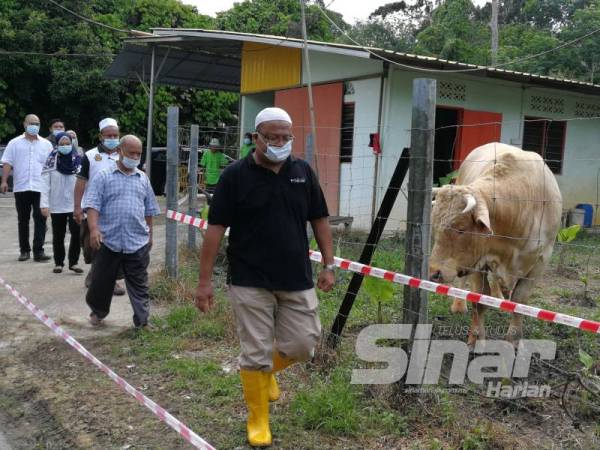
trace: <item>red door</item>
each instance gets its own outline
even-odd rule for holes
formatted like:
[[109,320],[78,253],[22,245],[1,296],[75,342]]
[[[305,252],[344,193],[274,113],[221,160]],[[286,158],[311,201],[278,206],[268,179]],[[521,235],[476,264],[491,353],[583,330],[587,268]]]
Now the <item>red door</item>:
[[[313,86],[313,95],[317,133],[316,168],[313,160],[313,169],[317,169],[320,183],[326,198],[330,214],[337,215],[339,206],[340,157],[341,119],[343,92],[343,83],[333,83]],[[308,90],[304,87],[279,91],[275,93],[275,106],[282,108],[290,114],[293,124],[292,128],[295,138],[293,152],[295,156],[304,158],[308,137],[311,133],[311,124],[308,103]]]
[[502,114],[491,112],[467,110],[462,110],[462,125],[459,129],[459,140],[458,152],[454,156],[454,169],[456,170],[472,150],[482,145],[493,142],[500,142],[501,130]]

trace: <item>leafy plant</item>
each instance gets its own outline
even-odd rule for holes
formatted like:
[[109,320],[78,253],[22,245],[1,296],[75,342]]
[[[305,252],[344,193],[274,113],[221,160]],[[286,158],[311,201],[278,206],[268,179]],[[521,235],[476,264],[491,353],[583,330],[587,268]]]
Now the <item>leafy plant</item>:
[[560,230],[557,237],[559,242],[563,243],[567,243],[573,241],[577,236],[577,235],[581,229],[581,226],[577,224],[569,226],[571,227],[564,228]]
[[450,184],[454,178],[456,178],[458,174],[458,171],[453,171],[446,175],[447,176],[441,177],[439,179],[439,187]]
[[570,242],[576,239],[577,235],[581,229],[580,225],[576,224],[566,228],[561,229],[557,236],[557,240],[562,244],[560,247],[559,258],[558,271],[564,271],[565,268],[564,261],[566,254],[567,247],[565,244]]
[[383,323],[383,318],[381,305],[382,301],[388,301],[392,299],[395,291],[393,285],[388,281],[372,277],[368,277],[363,280],[363,287],[366,294],[371,298],[376,301],[378,305],[377,312],[377,319],[379,323]]

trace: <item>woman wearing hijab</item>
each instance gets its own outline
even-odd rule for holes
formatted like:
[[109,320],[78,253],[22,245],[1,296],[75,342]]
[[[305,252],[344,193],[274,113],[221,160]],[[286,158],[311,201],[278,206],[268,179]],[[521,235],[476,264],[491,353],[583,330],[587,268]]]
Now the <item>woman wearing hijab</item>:
[[81,158],[73,146],[72,138],[65,132],[56,134],[57,147],[49,154],[42,176],[42,192],[40,204],[42,214],[46,217],[51,216],[53,236],[53,248],[55,267],[53,272],[58,274],[63,271],[65,256],[65,248],[64,241],[66,233],[67,223],[71,235],[68,255],[69,269],[78,274],[84,273],[82,269],[77,266],[80,254],[79,226],[74,219],[73,215],[74,205],[74,190],[76,179],[75,175],[80,170]]

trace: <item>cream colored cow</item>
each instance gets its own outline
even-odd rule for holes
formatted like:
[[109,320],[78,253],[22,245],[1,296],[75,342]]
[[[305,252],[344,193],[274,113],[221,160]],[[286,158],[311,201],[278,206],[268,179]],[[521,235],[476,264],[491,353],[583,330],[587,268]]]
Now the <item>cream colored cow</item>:
[[[562,210],[562,197],[554,176],[538,154],[500,143],[491,143],[474,149],[463,162],[458,173],[456,184],[437,189],[432,214],[432,234],[434,241],[430,262],[430,275],[433,282],[453,283],[458,276],[460,283],[470,283],[472,290],[496,296],[502,295],[526,304],[531,291],[550,259],[560,223]],[[483,315],[486,306],[478,304],[473,310],[469,345],[485,336]],[[522,335],[522,320],[520,315],[513,314],[506,338],[516,344]],[[458,312],[466,310],[463,300],[455,301],[451,310]]]

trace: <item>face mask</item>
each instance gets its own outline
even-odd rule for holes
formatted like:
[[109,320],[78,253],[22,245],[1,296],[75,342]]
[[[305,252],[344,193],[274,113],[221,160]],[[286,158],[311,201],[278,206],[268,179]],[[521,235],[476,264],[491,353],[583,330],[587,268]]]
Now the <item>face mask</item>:
[[67,155],[71,153],[73,149],[74,148],[70,145],[58,145],[57,148],[58,152],[64,155]]
[[132,170],[138,167],[140,160],[134,159],[124,156],[121,159],[121,161],[126,168]]
[[56,136],[60,133],[61,133],[65,130],[57,129],[53,129],[55,130],[52,130],[53,135]]
[[26,127],[26,131],[28,135],[34,136],[38,135],[40,127],[38,126],[40,125],[27,125]]
[[111,150],[115,149],[119,144],[119,139],[107,139],[109,138],[103,140],[103,142],[104,146]]
[[271,161],[276,163],[281,162],[288,158],[291,153],[292,145],[292,141],[288,141],[286,144],[281,147],[271,146],[273,145],[267,145],[267,151],[265,155]]
[[247,145],[251,143],[251,139],[249,138],[244,138],[243,143]]

